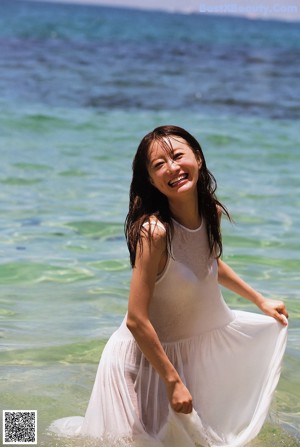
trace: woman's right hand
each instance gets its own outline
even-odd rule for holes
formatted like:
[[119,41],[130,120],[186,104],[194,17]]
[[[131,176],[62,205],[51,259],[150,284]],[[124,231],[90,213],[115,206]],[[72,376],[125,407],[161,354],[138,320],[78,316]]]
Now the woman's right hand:
[[192,397],[189,391],[184,384],[180,380],[175,382],[167,385],[167,391],[168,397],[171,407],[175,412],[187,414],[192,412],[193,408]]

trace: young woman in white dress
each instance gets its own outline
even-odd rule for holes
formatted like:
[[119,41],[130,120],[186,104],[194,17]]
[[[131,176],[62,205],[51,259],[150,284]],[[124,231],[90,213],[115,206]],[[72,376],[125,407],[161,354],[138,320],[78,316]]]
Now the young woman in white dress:
[[[133,175],[130,192],[130,202],[125,229],[133,269],[127,314],[118,330],[112,335],[103,352],[85,418],[65,418],[52,424],[52,430],[60,434],[91,436],[119,445],[130,445],[175,447],[204,446],[242,447],[257,435],[267,415],[273,392],[277,384],[286,343],[288,313],[283,302],[266,298],[249,286],[221,259],[222,245],[220,222],[222,213],[230,217],[226,209],[215,196],[216,181],[208,170],[202,150],[195,138],[183,129],[176,126],[162,126],[147,134],[140,143],[133,162]],[[220,284],[254,303],[266,315],[232,310],[224,302],[220,289]]]

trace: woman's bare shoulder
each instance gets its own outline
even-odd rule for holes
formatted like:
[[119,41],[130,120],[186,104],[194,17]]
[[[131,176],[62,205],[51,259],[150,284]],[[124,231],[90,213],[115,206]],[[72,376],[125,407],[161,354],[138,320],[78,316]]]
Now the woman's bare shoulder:
[[149,219],[144,222],[142,226],[142,236],[149,238],[149,236],[151,241],[157,243],[162,242],[160,243],[165,243],[166,239],[166,230],[165,226],[155,215],[149,217]]

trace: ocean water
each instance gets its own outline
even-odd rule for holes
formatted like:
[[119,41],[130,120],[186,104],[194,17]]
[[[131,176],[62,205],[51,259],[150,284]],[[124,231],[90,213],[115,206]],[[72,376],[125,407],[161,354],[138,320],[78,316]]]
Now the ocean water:
[[[132,157],[142,136],[157,125],[172,123],[186,128],[201,142],[209,167],[218,180],[218,195],[232,213],[235,223],[223,222],[224,258],[245,280],[268,296],[285,300],[290,314],[289,340],[281,377],[269,418],[260,435],[251,446],[300,446],[300,376],[299,226],[300,148],[299,126],[300,24],[196,15],[185,15],[99,7],[2,0],[0,20],[0,143],[1,166],[0,179],[0,227],[1,409],[38,409],[38,446],[75,446],[76,442],[55,440],[44,432],[52,420],[69,415],[84,415],[103,346],[126,312],[130,275],[130,267],[123,229],[127,209]],[[256,310],[250,303],[224,290],[225,298],[232,307]]]

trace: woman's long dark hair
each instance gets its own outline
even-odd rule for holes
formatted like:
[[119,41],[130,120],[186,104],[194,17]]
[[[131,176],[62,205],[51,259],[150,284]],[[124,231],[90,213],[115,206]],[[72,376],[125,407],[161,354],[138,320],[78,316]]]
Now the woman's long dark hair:
[[[218,214],[218,207],[230,220],[230,216],[227,210],[217,199],[215,193],[217,186],[216,180],[207,168],[204,156],[200,145],[194,137],[182,128],[171,125],[158,127],[144,137],[140,143],[133,161],[132,167],[133,173],[130,191],[129,211],[126,218],[125,225],[125,234],[130,255],[131,266],[134,267],[135,263],[137,244],[142,242],[142,237],[145,233],[144,226],[142,232],[142,226],[145,222],[149,222],[151,216],[155,216],[163,224],[166,229],[167,245],[169,255],[173,226],[167,198],[151,184],[148,172],[149,156],[149,150],[154,142],[158,142],[165,146],[163,138],[179,137],[185,140],[194,153],[197,159],[201,159],[202,164],[199,172],[199,176],[197,184],[198,194],[198,204],[199,212],[205,220],[209,245],[211,253],[216,252],[219,258],[222,253],[222,239],[220,227],[220,220]],[[151,231],[149,224],[148,235],[149,243],[151,243]]]

